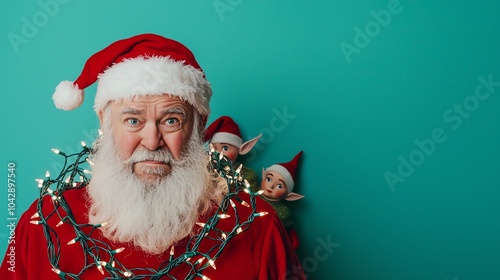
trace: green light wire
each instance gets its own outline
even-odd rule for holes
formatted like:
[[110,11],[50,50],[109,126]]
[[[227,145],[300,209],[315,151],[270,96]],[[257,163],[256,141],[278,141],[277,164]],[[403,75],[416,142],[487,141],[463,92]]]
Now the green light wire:
[[[156,269],[144,267],[126,268],[115,256],[122,248],[112,248],[104,242],[92,237],[93,233],[103,224],[78,224],[75,219],[64,197],[66,191],[77,188],[85,188],[89,182],[88,171],[81,166],[91,163],[87,156],[93,151],[82,142],[83,148],[81,152],[68,155],[56,149],[52,149],[53,152],[64,157],[64,165],[59,175],[55,178],[51,178],[48,171],[45,179],[36,179],[40,190],[40,194],[37,204],[37,213],[33,215],[31,223],[42,226],[47,243],[47,253],[53,271],[62,279],[78,279],[86,270],[97,267],[104,275],[106,271],[110,276],[103,279],[158,279],[165,277],[176,279],[169,274],[174,268],[184,264],[191,267],[185,279],[193,279],[197,277],[208,279],[202,272],[211,267],[215,267],[215,262],[234,236],[246,230],[255,219],[253,218],[267,214],[256,212],[256,197],[260,193],[252,192],[249,185],[240,173],[241,166],[234,171],[231,161],[221,153],[215,152],[211,146],[208,154],[210,161],[210,168],[227,182],[228,191],[213,216],[209,217],[199,233],[191,237],[187,243],[185,252],[177,257],[166,260]],[[61,258],[61,242],[55,229],[49,226],[48,219],[59,219],[60,223],[56,227],[64,223],[72,226],[76,237],[67,244],[79,243],[82,248],[84,256],[84,265],[78,273],[72,273],[65,271],[58,265]],[[235,224],[231,231],[227,232],[216,227],[222,215],[226,213],[230,206],[235,212]],[[251,208],[251,214],[244,220],[239,215],[233,199]],[[53,208],[50,212],[44,215],[42,211],[44,202],[43,197],[50,195]],[[205,252],[199,251],[200,244],[208,238],[216,244]],[[250,204],[243,201],[238,195],[242,191],[248,192],[250,199]],[[74,157],[73,163],[67,163]],[[77,175],[81,181],[76,181]],[[52,186],[56,186],[53,191]]]

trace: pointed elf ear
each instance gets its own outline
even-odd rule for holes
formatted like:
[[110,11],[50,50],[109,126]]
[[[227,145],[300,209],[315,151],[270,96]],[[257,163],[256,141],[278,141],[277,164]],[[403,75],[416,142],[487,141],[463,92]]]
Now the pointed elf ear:
[[289,193],[285,198],[285,200],[290,201],[294,201],[304,198],[304,196],[293,192]]
[[264,180],[266,175],[266,170],[263,166],[262,171],[262,179],[260,180]]
[[244,155],[248,153],[254,146],[260,138],[263,135],[261,134],[256,137],[242,144],[239,150],[239,154],[242,155]]

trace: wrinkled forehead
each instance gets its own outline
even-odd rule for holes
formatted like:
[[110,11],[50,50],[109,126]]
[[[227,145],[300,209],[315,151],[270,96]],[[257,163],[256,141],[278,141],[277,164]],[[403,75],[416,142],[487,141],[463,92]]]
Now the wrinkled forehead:
[[104,107],[103,111],[107,111],[110,107],[114,108],[133,107],[141,107],[156,106],[161,107],[178,106],[184,108],[188,112],[194,111],[193,105],[184,100],[179,97],[168,94],[161,94],[157,95],[134,96],[129,98],[121,98],[123,99],[109,101],[108,104]]
[[113,119],[120,118],[129,115],[143,116],[150,118],[157,118],[164,117],[170,114],[177,113],[183,116],[183,121],[185,129],[201,129],[205,126],[202,122],[203,119],[193,105],[179,97],[166,94],[162,94],[160,95],[137,96],[130,98],[122,98],[124,99],[110,101],[102,110],[98,112],[98,115],[101,126],[105,129],[111,125]]
[[144,103],[169,102],[177,102],[182,103],[188,105],[191,107],[193,106],[178,96],[176,96],[165,93],[166,94],[155,94],[139,96],[133,96],[111,101],[112,103],[117,104],[140,104]]
[[124,98],[119,101],[141,102],[152,100],[156,100],[175,101],[180,101],[184,102],[187,104],[189,103],[178,96],[176,96],[166,93],[162,94],[160,94],[142,95],[135,96],[128,98]]

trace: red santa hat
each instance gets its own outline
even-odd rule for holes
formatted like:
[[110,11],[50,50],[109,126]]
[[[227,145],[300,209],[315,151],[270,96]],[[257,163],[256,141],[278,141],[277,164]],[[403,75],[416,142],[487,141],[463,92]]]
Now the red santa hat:
[[205,136],[204,141],[209,141],[213,143],[227,143],[240,148],[243,143],[243,141],[239,127],[236,123],[231,117],[227,116],[221,116],[208,126],[205,132]]
[[277,172],[283,176],[287,185],[288,193],[291,193],[293,190],[294,184],[296,177],[296,170],[298,165],[298,161],[303,152],[304,151],[300,151],[290,162],[275,164],[266,169],[266,171],[273,171]]
[[64,81],[57,86],[53,96],[54,103],[57,108],[65,110],[71,110],[81,105],[83,101],[84,94],[83,90],[98,80],[94,108],[97,113],[103,109],[109,101],[137,96],[169,94],[178,97],[194,106],[201,115],[206,117],[210,112],[209,103],[212,93],[211,87],[202,70],[191,51],[181,43],[155,34],[143,34],[117,41],[91,56],[87,61],[79,77],[74,82]]

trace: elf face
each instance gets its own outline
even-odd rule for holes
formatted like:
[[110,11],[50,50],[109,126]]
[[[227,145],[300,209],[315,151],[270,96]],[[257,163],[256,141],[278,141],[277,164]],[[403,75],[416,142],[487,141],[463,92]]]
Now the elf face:
[[[110,104],[111,133],[113,134],[117,151],[121,159],[128,160],[134,152],[165,150],[176,160],[180,159],[184,148],[185,143],[187,143],[193,128],[193,107],[188,103],[181,100],[177,97],[173,97],[167,94],[158,96],[144,96],[136,97],[130,100],[126,99]],[[168,159],[163,159],[147,158],[133,163],[133,172],[147,180],[156,179],[168,175],[171,171],[171,165]],[[102,114],[100,116],[102,122]]]
[[261,189],[265,191],[261,194],[265,197],[271,200],[280,200],[286,197],[288,193],[288,189],[285,180],[282,175],[277,172],[273,171],[267,171],[264,178],[261,182]]
[[225,155],[233,162],[236,160],[239,154],[239,148],[233,145],[226,143],[211,143],[216,151],[219,152],[223,152],[224,156]]

